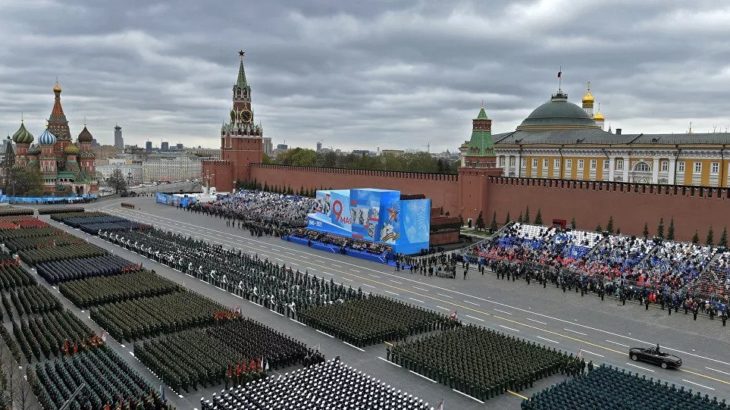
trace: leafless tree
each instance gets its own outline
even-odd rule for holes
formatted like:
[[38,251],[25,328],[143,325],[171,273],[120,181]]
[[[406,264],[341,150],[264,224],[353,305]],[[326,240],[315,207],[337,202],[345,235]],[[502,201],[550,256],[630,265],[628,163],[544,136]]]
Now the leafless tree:
[[30,410],[32,401],[31,394],[31,389],[29,384],[25,375],[20,377],[21,372],[18,372],[18,386],[19,384],[18,393],[18,399],[21,410]]

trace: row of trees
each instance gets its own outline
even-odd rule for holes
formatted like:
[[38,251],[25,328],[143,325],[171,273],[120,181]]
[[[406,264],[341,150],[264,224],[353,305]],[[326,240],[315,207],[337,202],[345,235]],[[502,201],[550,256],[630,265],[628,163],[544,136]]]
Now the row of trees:
[[313,188],[306,188],[302,186],[298,189],[291,188],[291,185],[269,185],[266,183],[262,184],[255,179],[249,182],[237,183],[236,189],[260,190],[261,191],[277,193],[289,195],[298,195],[308,197],[315,197],[317,189],[332,189],[332,187],[326,188],[327,187]]
[[456,174],[458,166],[458,160],[453,161],[440,158],[435,158],[426,152],[395,154],[384,154],[376,156],[348,153],[350,154],[338,153],[333,151],[319,152],[309,149],[295,148],[278,155],[276,160],[265,156],[263,163],[298,166],[334,167],[339,168],[396,171]]
[[[716,243],[714,238],[715,236],[714,231],[712,226],[710,226],[707,232],[706,238],[704,244],[711,246],[728,247],[727,227],[723,227],[721,235],[718,241]],[[661,239],[674,240],[675,238],[675,227],[673,218],[671,219],[665,235],[664,222],[663,218],[660,218],[656,231],[656,237]],[[692,238],[692,243],[696,244],[700,244],[699,232],[696,230]],[[643,234],[644,238],[649,238],[650,234],[649,228],[647,223],[645,223],[642,234]]]

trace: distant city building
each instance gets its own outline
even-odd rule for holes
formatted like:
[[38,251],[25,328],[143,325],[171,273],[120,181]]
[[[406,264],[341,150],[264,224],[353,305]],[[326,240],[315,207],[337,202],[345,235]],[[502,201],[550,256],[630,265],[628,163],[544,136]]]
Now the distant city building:
[[146,141],[145,146],[145,151],[148,153],[152,151],[152,142],[150,141]]
[[165,152],[169,151],[169,143],[165,141],[164,140],[161,144],[161,151]]
[[392,149],[384,149],[380,151],[380,155],[390,155],[399,156],[404,154],[405,152],[404,150]]
[[371,152],[368,150],[353,150],[351,153],[354,155],[363,157],[371,155]]
[[181,155],[173,158],[156,158],[142,162],[142,176],[143,182],[168,181],[179,181],[197,179],[201,177],[202,163],[200,158]]
[[320,152],[322,149],[322,142],[320,141],[319,140],[316,144],[316,152]]
[[102,178],[106,180],[113,174],[115,170],[119,169],[129,184],[135,185],[141,183],[143,174],[142,169],[142,163],[139,161],[134,161],[129,159],[117,158],[110,158],[107,164],[99,165],[97,167],[97,172],[101,174]]
[[272,139],[269,137],[264,137],[263,139],[263,143],[264,153],[268,156],[272,156],[273,154],[273,146]]
[[184,147],[182,143],[177,143],[176,146],[176,150],[180,151],[184,150]]
[[115,125],[114,130],[114,144],[115,148],[120,149],[124,149],[124,143],[122,135],[122,129],[119,125]]
[[286,144],[277,144],[276,149],[282,151],[287,151],[288,149],[288,145]]

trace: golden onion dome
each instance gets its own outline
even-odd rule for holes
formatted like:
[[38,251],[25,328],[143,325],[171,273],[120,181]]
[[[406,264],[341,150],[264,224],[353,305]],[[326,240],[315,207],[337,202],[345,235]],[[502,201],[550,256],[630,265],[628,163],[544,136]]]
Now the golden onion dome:
[[53,91],[55,92],[59,92],[59,94],[62,90],[62,89],[59,82],[57,80],[56,83],[54,84]]
[[594,101],[594,97],[590,91],[591,90],[587,90],[582,99],[583,104],[584,103],[589,103],[587,102],[593,103]]
[[595,115],[594,113],[593,120],[596,121],[604,121],[605,119],[604,115],[602,113],[598,112]]
[[68,155],[76,155],[79,153],[79,149],[77,145],[75,144],[68,144],[64,149],[64,153]]

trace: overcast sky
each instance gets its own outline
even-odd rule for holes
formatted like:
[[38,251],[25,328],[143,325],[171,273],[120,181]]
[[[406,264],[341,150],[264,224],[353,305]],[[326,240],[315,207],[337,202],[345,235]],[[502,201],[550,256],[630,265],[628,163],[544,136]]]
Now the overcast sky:
[[620,0],[611,2],[587,0],[506,1],[216,1],[0,0],[0,133],[13,134],[23,112],[28,128],[37,136],[44,127],[53,103],[52,86],[57,76],[63,88],[63,105],[75,137],[80,132],[85,117],[91,133],[102,143],[112,143],[114,123],[122,126],[126,143],[143,145],[145,140],[218,147],[220,124],[227,119],[238,63],[238,49],[246,50],[246,72],[252,91],[255,116],[274,143],[315,148],[316,140],[337,148],[396,149],[453,150],[469,136],[471,124],[483,99],[495,132],[510,131],[557,88],[557,70],[562,64],[563,88],[578,105],[588,80],[609,124],[626,132],[686,132],[691,120],[695,132],[730,128],[730,3],[723,1]]

